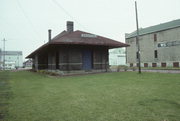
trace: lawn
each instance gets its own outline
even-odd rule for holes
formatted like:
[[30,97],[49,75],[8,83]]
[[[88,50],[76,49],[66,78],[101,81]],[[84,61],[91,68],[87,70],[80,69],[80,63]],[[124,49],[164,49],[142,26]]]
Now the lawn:
[[20,72],[0,72],[0,120],[7,121],[180,121],[180,74],[171,74],[149,73],[136,74],[138,72],[119,72],[78,76],[58,77],[51,77],[41,74],[22,71]]

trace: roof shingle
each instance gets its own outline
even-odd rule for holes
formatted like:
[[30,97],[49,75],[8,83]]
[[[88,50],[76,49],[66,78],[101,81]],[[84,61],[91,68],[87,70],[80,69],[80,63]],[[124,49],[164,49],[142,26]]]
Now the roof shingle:
[[36,50],[26,57],[27,58],[31,58],[34,54],[43,49],[44,49],[50,45],[65,45],[63,44],[68,45],[84,45],[101,46],[107,46],[109,48],[126,47],[130,45],[120,42],[104,37],[100,36],[85,32],[77,30],[78,31],[76,31],[69,33],[66,31],[61,32],[61,33],[56,36],[49,42],[45,44]]
[[[62,33],[57,36],[50,41],[50,44],[70,44],[87,45],[96,45],[109,46],[111,48],[120,47],[124,47],[128,46],[128,45],[111,39],[96,35],[90,33],[84,32],[78,30],[76,31],[75,31],[71,33],[67,33],[62,35]],[[88,35],[86,36],[81,36],[83,35]],[[60,36],[61,35],[63,36]]]

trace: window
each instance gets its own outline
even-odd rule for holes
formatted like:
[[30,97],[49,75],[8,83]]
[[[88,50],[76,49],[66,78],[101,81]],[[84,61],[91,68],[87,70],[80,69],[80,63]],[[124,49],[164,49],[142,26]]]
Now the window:
[[173,62],[173,67],[179,67],[179,62]]
[[152,63],[152,67],[157,67],[157,63]]
[[137,63],[136,66],[139,67],[139,63]]
[[154,58],[158,58],[158,53],[156,49],[154,52]]
[[144,63],[144,67],[148,67],[148,63]]
[[156,43],[157,39],[157,34],[154,34],[154,40]]
[[133,67],[133,63],[130,63],[130,67]]
[[161,67],[166,67],[166,63],[161,63]]
[[136,47],[138,47],[138,42],[140,45],[140,40],[142,40],[142,37],[137,38],[136,36],[136,42],[135,40],[136,44]]
[[138,52],[136,52],[136,53],[136,57],[138,60],[139,56]]

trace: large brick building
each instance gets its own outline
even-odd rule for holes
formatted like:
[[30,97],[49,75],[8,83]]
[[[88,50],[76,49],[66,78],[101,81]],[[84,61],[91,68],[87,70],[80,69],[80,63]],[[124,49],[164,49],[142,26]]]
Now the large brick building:
[[67,30],[62,32],[52,39],[51,38],[51,31],[49,31],[49,42],[45,44],[30,54],[27,58],[32,58],[33,60],[34,69],[38,70],[40,69],[51,70],[60,71],[64,73],[68,72],[73,72],[94,71],[105,71],[109,68],[108,49],[120,47],[125,47],[129,45],[117,41],[100,36],[93,34],[77,30],[78,31],[73,31],[73,22],[67,22]]
[[[180,19],[172,21],[153,26],[145,28],[141,28],[139,31],[140,54],[141,62],[141,66],[144,67],[179,67],[180,63]],[[137,48],[137,44],[136,39],[137,33],[136,31],[125,35],[126,43],[130,45],[127,49],[127,64],[130,66],[137,66],[138,64]]]

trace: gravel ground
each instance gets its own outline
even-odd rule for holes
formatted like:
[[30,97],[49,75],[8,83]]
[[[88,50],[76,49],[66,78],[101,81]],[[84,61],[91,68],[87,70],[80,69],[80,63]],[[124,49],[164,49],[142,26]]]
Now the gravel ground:
[[[180,69],[178,70],[171,70],[173,69],[169,70],[165,70],[157,69],[158,70],[154,69],[143,69],[140,71],[145,72],[150,72],[163,73],[180,73]],[[117,72],[117,69],[111,69],[112,72]],[[120,72],[124,71],[125,70],[121,69]],[[130,69],[126,70],[129,71],[133,71]],[[136,69],[136,72],[138,72],[138,69]]]
[[[142,69],[142,72],[152,72],[165,73],[180,73],[180,70],[152,70],[146,69]],[[137,69],[136,71],[138,71]]]

